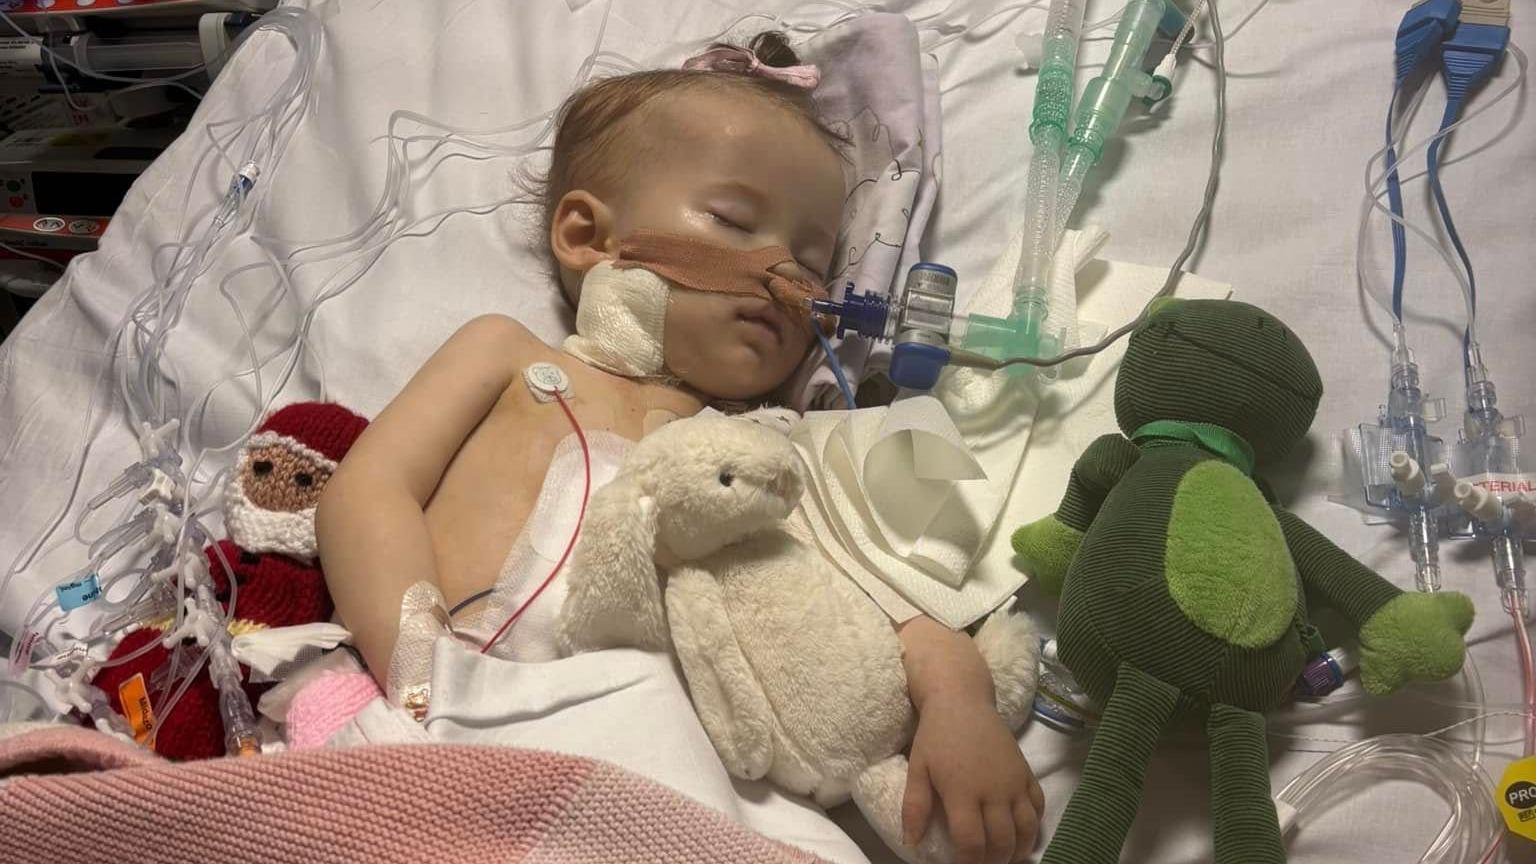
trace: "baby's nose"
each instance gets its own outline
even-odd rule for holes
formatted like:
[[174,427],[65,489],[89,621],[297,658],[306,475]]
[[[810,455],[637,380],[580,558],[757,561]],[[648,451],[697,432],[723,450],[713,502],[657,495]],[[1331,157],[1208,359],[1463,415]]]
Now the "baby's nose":
[[808,273],[794,261],[785,261],[771,267],[768,272],[779,277],[795,282],[816,283],[815,277]]

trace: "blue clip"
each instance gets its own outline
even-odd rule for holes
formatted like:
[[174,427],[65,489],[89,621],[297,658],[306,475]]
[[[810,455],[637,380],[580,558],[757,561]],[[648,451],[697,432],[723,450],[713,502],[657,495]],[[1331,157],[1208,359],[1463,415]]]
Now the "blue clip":
[[888,375],[891,381],[901,387],[914,390],[929,390],[936,384],[941,372],[952,356],[947,348],[923,343],[912,342],[896,344],[892,353]]
[[98,599],[101,595],[97,574],[92,573],[84,578],[56,586],[55,590],[59,606],[62,611],[67,612],[88,604]]

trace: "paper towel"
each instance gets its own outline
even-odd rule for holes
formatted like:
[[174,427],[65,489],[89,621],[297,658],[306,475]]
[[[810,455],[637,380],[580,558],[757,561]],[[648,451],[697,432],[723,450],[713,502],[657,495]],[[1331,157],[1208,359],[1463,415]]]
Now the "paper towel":
[[[812,413],[791,435],[808,467],[807,493],[797,516],[829,558],[899,622],[922,612],[956,629],[973,623],[1016,591],[1027,579],[1013,564],[1009,536],[1014,527],[1053,510],[1077,456],[1098,434],[1115,429],[1112,404],[1113,378],[1124,350],[1124,341],[1064,369],[1054,381],[958,368],[946,370],[932,396],[913,396],[886,408]],[[1052,318],[1063,323],[1066,347],[1084,344],[1135,316],[1166,279],[1166,269],[1092,259],[1107,240],[1107,233],[1093,226],[1066,234],[1052,274]],[[1004,316],[1010,307],[1019,244],[1013,243],[974,295],[968,312]],[[1231,293],[1226,286],[1186,274],[1175,296],[1220,298]]]
[[[1017,377],[959,369],[946,371],[934,396],[914,395],[887,408],[812,413],[791,435],[809,471],[808,494],[802,503],[803,519],[826,554],[894,618],[902,621],[921,611],[952,627],[965,627],[1001,603],[1024,582],[1023,573],[993,569],[978,578],[973,567],[997,521],[1021,461],[1038,398],[1034,376]],[[1074,271],[1091,258],[1107,237],[1100,229],[1068,232],[1053,272],[1053,319],[1065,324],[1067,345],[1082,339],[1075,320]],[[974,296],[970,311],[1003,316],[1009,310],[1019,246],[1015,242]]]

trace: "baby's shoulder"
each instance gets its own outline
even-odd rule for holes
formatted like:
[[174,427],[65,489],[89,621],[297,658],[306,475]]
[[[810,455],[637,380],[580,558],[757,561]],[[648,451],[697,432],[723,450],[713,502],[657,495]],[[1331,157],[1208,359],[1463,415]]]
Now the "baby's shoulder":
[[518,320],[502,314],[485,314],[472,319],[461,326],[449,339],[446,347],[450,347],[453,354],[479,360],[492,365],[500,366],[510,363],[518,368],[547,359],[556,352]]
[[528,345],[548,348],[545,344],[523,324],[510,316],[497,313],[479,315],[464,324],[451,336],[451,341],[479,343],[507,347]]

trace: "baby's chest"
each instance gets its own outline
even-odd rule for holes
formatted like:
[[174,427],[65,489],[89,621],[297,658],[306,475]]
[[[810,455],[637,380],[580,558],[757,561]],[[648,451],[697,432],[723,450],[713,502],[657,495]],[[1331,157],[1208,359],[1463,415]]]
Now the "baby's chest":
[[[571,419],[559,403],[537,401],[521,381],[515,381],[466,440],[449,465],[425,511],[444,582],[463,580],[466,587],[482,587],[493,579],[538,501],[558,447],[578,445]],[[631,440],[639,438],[644,410],[632,410],[623,391],[579,382],[571,390],[566,405],[589,440],[603,432]],[[578,457],[570,483],[581,484],[581,461]]]
[[525,499],[538,493],[556,448],[580,428],[582,434],[609,433],[633,441],[643,436],[645,407],[627,382],[590,380],[571,374],[572,384],[563,396],[564,406],[555,400],[537,398],[521,379],[511,383],[487,417],[470,435],[455,458],[449,475],[445,475],[443,486],[456,483],[483,496]]

